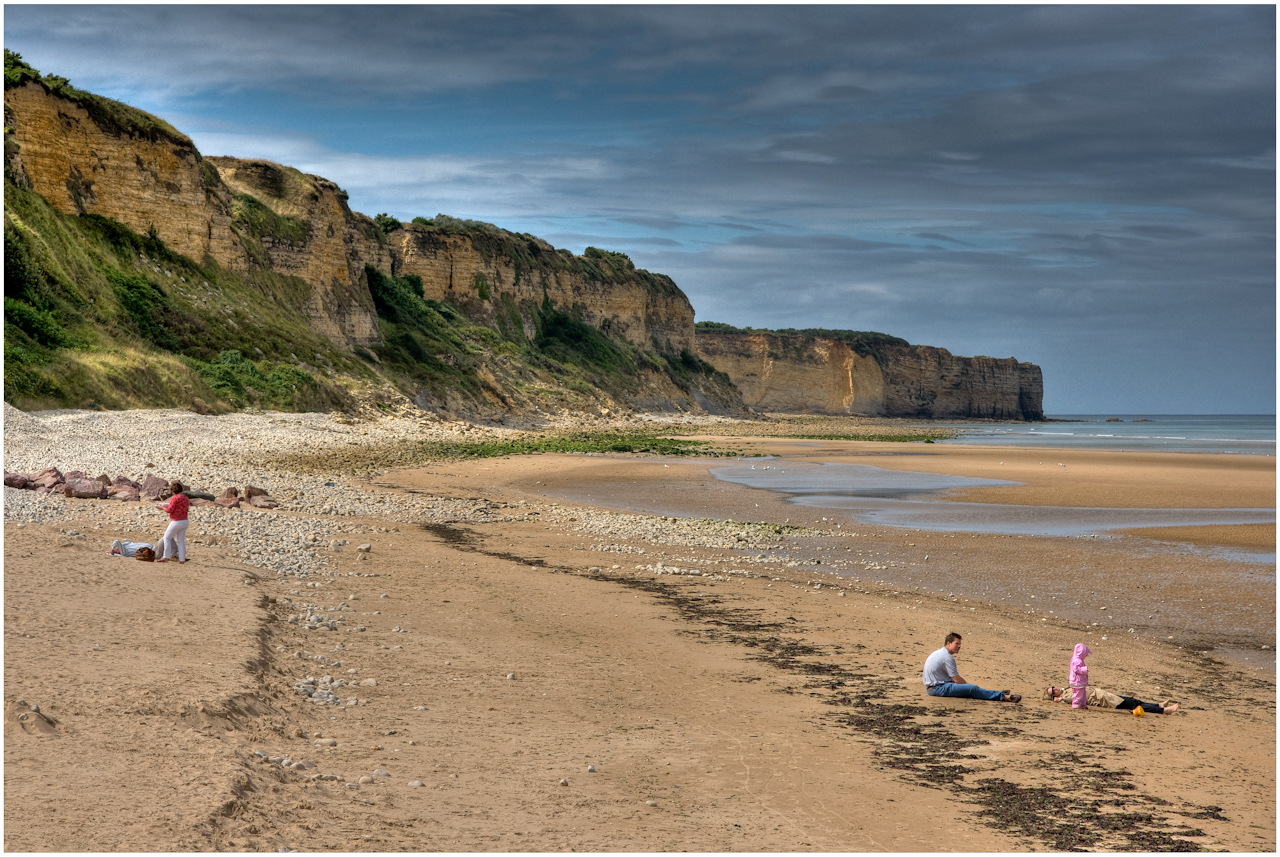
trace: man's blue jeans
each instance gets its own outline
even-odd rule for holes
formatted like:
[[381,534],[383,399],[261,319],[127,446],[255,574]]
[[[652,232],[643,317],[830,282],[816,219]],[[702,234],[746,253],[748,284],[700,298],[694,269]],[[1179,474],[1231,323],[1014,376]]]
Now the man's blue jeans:
[[927,688],[927,692],[930,696],[969,698],[999,701],[1003,698],[1003,691],[986,690],[974,684],[959,684],[951,682],[947,682]]

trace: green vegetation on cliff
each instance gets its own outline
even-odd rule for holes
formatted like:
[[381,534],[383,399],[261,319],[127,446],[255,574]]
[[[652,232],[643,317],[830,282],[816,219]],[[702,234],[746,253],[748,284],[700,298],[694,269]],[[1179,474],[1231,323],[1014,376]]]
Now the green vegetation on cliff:
[[888,346],[910,347],[910,343],[904,339],[887,334],[871,331],[860,331],[814,328],[801,329],[787,328],[773,330],[769,329],[748,327],[740,328],[725,323],[710,321],[700,321],[695,323],[696,332],[732,334],[768,334],[788,339],[796,350],[801,350],[817,339],[825,339],[842,342],[860,356],[872,356],[882,365],[885,361],[884,349]]
[[[694,398],[720,408],[739,400],[729,379],[695,357],[639,348],[584,321],[583,308],[555,306],[550,299],[520,301],[478,273],[460,306],[425,299],[422,280],[384,271],[362,261],[369,241],[385,250],[390,234],[406,228],[428,244],[464,235],[481,255],[535,285],[562,271],[602,286],[638,282],[651,293],[684,297],[669,278],[637,269],[625,255],[588,247],[581,257],[530,236],[443,215],[406,224],[383,212],[371,220],[346,209],[344,193],[325,180],[266,162],[201,157],[187,138],[149,114],[74,88],[64,78],[42,74],[7,50],[6,97],[5,168],[5,399],[20,408],[206,406],[214,410],[248,406],[288,410],[349,408],[362,399],[384,399],[391,386],[424,407],[491,416],[504,411],[578,409],[643,402],[650,407],[692,407]],[[208,207],[193,201],[190,216],[208,230],[208,218],[230,215],[231,253],[196,261],[172,251],[153,225],[145,235],[90,210],[119,210],[98,202],[74,165],[67,181],[78,214],[61,213],[36,191],[21,155],[27,129],[10,104],[45,103],[45,95],[83,108],[104,134],[179,145],[185,170],[197,164]],[[337,297],[288,272],[315,250],[317,228],[334,237],[336,227],[346,229],[345,254],[324,260],[346,265],[355,282],[334,276]],[[321,221],[309,206],[330,189],[339,197],[345,222]]]
[[428,240],[433,237],[443,238],[449,235],[466,235],[478,254],[487,261],[501,258],[512,261],[517,282],[526,277],[538,277],[557,272],[576,273],[588,280],[608,284],[637,281],[649,292],[656,295],[680,294],[678,287],[669,277],[637,268],[625,254],[587,246],[582,256],[576,256],[567,249],[557,249],[541,239],[526,233],[514,233],[482,221],[460,219],[439,213],[433,219],[417,217],[403,227]]
[[77,89],[64,77],[42,74],[23,61],[20,54],[5,49],[5,89],[35,83],[84,109],[104,131],[121,136],[134,136],[154,142],[168,141],[183,147],[195,149],[190,139],[159,118],[120,102]]
[[[54,211],[40,195],[14,184],[6,173],[4,245],[5,261],[4,399],[19,407],[75,407],[186,406],[199,397],[212,406],[258,406],[297,410],[341,406],[348,398],[339,386],[317,380],[313,372],[291,365],[297,360],[323,365],[357,365],[312,331],[298,311],[310,288],[303,283],[262,270],[243,277],[213,265],[205,267],[170,251],[156,236],[142,236],[113,220],[95,215],[70,216]],[[257,363],[229,359],[230,354],[259,354]]]

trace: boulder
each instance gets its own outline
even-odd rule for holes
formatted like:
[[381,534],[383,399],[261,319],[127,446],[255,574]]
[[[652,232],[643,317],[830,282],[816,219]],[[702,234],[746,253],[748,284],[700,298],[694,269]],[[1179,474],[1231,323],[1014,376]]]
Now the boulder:
[[142,483],[140,492],[142,497],[147,500],[159,500],[168,499],[171,495],[168,482],[155,475],[147,475]]
[[263,495],[257,495],[249,498],[249,504],[255,508],[272,509],[279,507],[279,503],[267,496]]
[[130,479],[124,475],[119,475],[109,483],[113,486],[128,486],[140,491],[142,487],[142,484]]
[[193,498],[189,504],[193,507],[214,507],[218,505],[214,500],[201,498]]
[[74,479],[85,479],[89,478],[87,472],[75,470],[77,471],[70,471],[63,474],[63,481],[68,482]]
[[225,508],[238,508],[240,504],[239,498],[235,497],[219,497],[212,501],[216,505]]
[[107,489],[107,498],[123,501],[140,501],[141,497],[139,489],[131,486],[126,485],[122,486],[113,485]]
[[43,488],[46,493],[55,485],[63,482],[63,474],[55,467],[50,467],[29,476],[30,484],[37,490]]
[[69,478],[64,485],[63,493],[68,497],[102,499],[107,499],[107,487],[96,479],[82,478]]
[[215,499],[219,499],[238,498],[240,495],[239,490],[233,486],[224,489]]
[[248,499],[261,496],[268,496],[268,490],[254,486],[248,485],[245,486],[243,496]]
[[100,474],[96,479],[105,485],[110,486],[114,483],[108,475],[104,474]]
[[20,489],[26,489],[32,486],[29,479],[25,474],[9,472],[5,471],[3,477],[4,486]]

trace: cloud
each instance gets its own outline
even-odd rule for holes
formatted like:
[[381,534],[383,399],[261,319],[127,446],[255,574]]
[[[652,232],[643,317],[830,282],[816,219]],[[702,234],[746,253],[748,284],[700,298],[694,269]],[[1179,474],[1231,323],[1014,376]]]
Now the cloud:
[[[1127,374],[1130,389],[1154,391],[1133,409],[1197,411],[1235,395],[1238,410],[1275,409],[1275,10],[1266,6],[710,6],[384,6],[9,6],[5,9],[5,42],[37,67],[169,118],[208,153],[268,158],[332,179],[348,190],[355,209],[407,217],[443,212],[533,233],[578,250],[590,243],[629,253],[638,266],[673,275],[702,317],[753,326],[876,329],[965,353],[1013,354],[1045,366],[1049,410],[1121,390],[1106,374]],[[1171,366],[1185,373],[1181,395],[1163,381]]]

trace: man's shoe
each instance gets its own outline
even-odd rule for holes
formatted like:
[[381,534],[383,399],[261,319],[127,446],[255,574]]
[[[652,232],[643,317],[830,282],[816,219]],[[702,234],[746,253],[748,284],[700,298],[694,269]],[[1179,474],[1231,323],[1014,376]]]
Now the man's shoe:
[[1007,696],[1007,701],[1013,703],[1019,703],[1022,698],[1021,694],[1014,693]]

